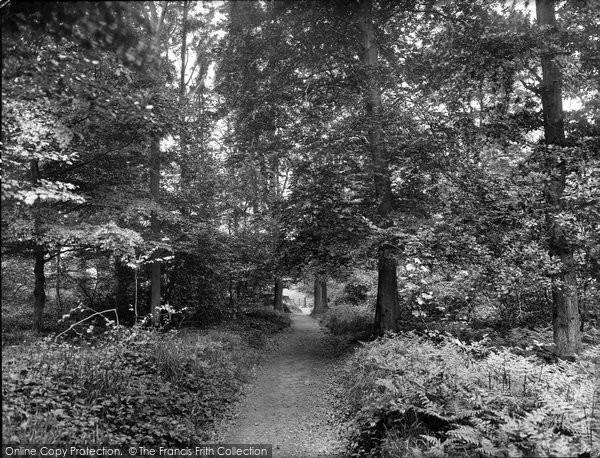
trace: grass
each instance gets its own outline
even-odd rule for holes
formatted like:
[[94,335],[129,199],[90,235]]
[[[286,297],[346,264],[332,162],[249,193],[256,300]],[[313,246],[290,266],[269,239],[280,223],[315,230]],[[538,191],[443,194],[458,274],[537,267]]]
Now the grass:
[[3,387],[2,438],[5,444],[47,443],[52,444],[79,443],[102,444],[134,444],[175,446],[208,440],[212,425],[227,413],[229,404],[238,396],[242,385],[250,379],[253,369],[262,356],[268,336],[284,329],[290,318],[272,311],[247,316],[223,326],[204,330],[191,329],[162,333],[139,329],[115,328],[104,334],[84,342],[61,341],[45,338],[19,345],[3,347],[2,370]]

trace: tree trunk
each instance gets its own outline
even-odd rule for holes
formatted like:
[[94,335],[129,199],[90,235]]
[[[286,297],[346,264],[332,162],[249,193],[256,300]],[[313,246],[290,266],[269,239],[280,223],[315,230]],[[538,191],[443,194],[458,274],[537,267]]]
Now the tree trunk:
[[124,323],[133,317],[130,308],[130,303],[129,288],[133,283],[135,279],[135,272],[120,260],[116,259],[114,264],[115,294],[115,303],[119,320],[119,322]]
[[[158,206],[160,197],[160,139],[158,135],[154,135],[151,142],[150,161],[150,189],[153,200]],[[160,323],[160,310],[161,288],[161,268],[160,261],[156,260],[152,262],[151,271],[151,283],[150,306],[153,324],[157,327]],[[160,234],[160,225],[156,211],[153,210],[151,214],[151,229],[154,239],[158,241]]]
[[322,278],[321,283],[321,291],[322,291],[321,295],[322,309],[327,311],[328,307],[328,301],[327,284],[327,280]]
[[181,51],[180,74],[180,88],[179,86],[180,94],[180,103],[182,110],[185,106],[185,75],[187,56],[187,24],[189,5],[187,0],[183,0],[183,5],[182,32]]
[[[187,105],[186,94],[186,82],[185,73],[187,61],[187,47],[188,19],[189,1],[183,0],[183,12],[181,38],[180,80],[179,83],[179,118],[180,124],[179,131],[180,165],[181,169],[180,184],[182,194],[186,195],[187,191],[193,180],[193,166],[187,150],[187,142],[186,109]],[[182,215],[190,217],[191,212],[191,206],[183,204],[181,209]]]
[[[33,311],[32,330],[37,333],[43,331],[43,312],[45,307],[46,299],[45,287],[46,281],[44,270],[45,264],[45,247],[36,239],[40,236],[41,230],[41,222],[36,201],[33,205],[32,209],[34,224],[34,289],[33,294],[34,298]],[[40,177],[39,162],[36,158],[30,161],[30,178],[33,186],[38,186]]]
[[[550,178],[545,185],[544,193],[546,202],[546,225],[549,241],[549,252],[552,257],[558,257],[562,264],[560,273],[553,283],[553,303],[554,307],[553,322],[554,339],[557,355],[561,357],[573,357],[581,348],[580,318],[578,298],[576,265],[573,252],[563,228],[555,216],[564,209],[563,193],[566,183],[566,173],[564,160],[558,158],[552,150],[547,149],[547,163],[549,167]],[[545,143],[549,145],[566,146],[562,103],[561,73],[553,53],[545,52],[541,56],[542,72],[542,82],[541,93],[544,125]],[[556,27],[554,0],[536,0],[537,21],[539,26]]]
[[283,311],[283,280],[279,277],[277,277],[275,281],[274,296],[274,309],[279,311]]
[[[375,76],[378,64],[378,52],[373,21],[372,0],[359,0],[358,21],[361,32],[361,39],[363,48],[362,61],[364,65],[367,101],[366,112],[369,122],[368,131],[369,149],[371,156],[374,179],[376,198],[378,202],[377,212],[380,226],[387,227],[392,225],[391,216],[393,200],[389,168],[389,155],[385,150],[382,144],[382,111],[381,90]],[[374,327],[377,334],[382,335],[385,331],[394,329],[399,315],[399,305],[397,287],[397,262],[393,245],[387,242],[382,242],[379,248],[378,261],[378,289]]]
[[400,317],[400,311],[398,306],[397,283],[397,263],[395,253],[395,248],[385,244],[381,244],[378,255],[379,269],[377,303],[374,333],[381,336],[386,332],[395,328],[397,321]]
[[44,270],[45,264],[45,251],[42,245],[36,244],[34,250],[34,257],[35,261],[34,268],[34,277],[35,281],[34,286],[34,308],[32,330],[35,332],[43,332],[43,313],[45,306],[46,299],[45,286],[45,282],[46,282]]
[[[157,207],[160,201],[160,167],[161,163],[160,140],[160,135],[155,132],[151,134],[150,157],[150,193]],[[151,266],[151,272],[150,279],[151,283],[150,298],[150,310],[153,324],[157,327],[160,323],[161,281],[161,268],[160,261],[154,260]],[[165,18],[170,3],[164,1],[160,15],[154,14],[154,28],[152,36],[152,45],[157,51],[157,58],[161,60],[160,51],[161,46],[160,39],[162,30],[165,23]],[[151,213],[151,230],[153,238],[158,241],[160,236],[160,224],[157,213],[153,210]]]
[[320,314],[324,312],[323,303],[323,290],[322,283],[319,277],[315,275],[314,284],[314,304],[313,309],[311,314],[316,315]]
[[81,291],[81,300],[83,301],[87,300],[89,304],[89,307],[93,308],[95,304],[93,295],[91,291],[91,279],[88,273],[88,261],[85,252],[81,252],[78,261],[78,273],[76,277],[78,282],[79,287]]
[[158,326],[160,323],[160,290],[161,268],[159,261],[153,261],[151,268],[151,294],[150,301],[152,320],[154,326]]
[[58,310],[62,314],[63,309],[62,308],[62,304],[60,292],[61,286],[61,259],[60,246],[58,252],[56,256],[56,273],[55,290],[56,302]]

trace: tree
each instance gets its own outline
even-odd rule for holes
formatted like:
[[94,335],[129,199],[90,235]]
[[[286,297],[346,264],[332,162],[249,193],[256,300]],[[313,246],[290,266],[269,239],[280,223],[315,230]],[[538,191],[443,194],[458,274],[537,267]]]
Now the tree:
[[[229,16],[228,33],[222,47],[222,55],[216,73],[218,83],[216,89],[221,96],[221,108],[227,128],[224,143],[227,147],[227,156],[224,166],[227,183],[225,199],[229,231],[237,240],[230,243],[235,246],[247,245],[241,249],[233,250],[235,269],[231,270],[231,293],[235,283],[246,282],[252,270],[265,264],[254,262],[255,255],[249,251],[259,240],[265,244],[261,249],[269,268],[262,271],[273,278],[268,285],[279,285],[283,274],[278,258],[279,222],[276,210],[284,198],[284,192],[288,185],[289,166],[288,153],[291,149],[291,140],[285,133],[290,124],[293,113],[287,105],[293,101],[292,93],[299,91],[290,84],[290,71],[292,67],[287,59],[281,59],[280,54],[289,50],[288,45],[276,46],[284,33],[284,25],[274,12],[278,5],[253,3],[231,2],[228,9]],[[273,290],[274,297],[278,297],[278,291]]]
[[[138,7],[99,2],[93,5],[66,7],[62,4],[12,4],[3,9],[2,21],[3,31],[3,138],[7,152],[12,158],[2,184],[3,209],[16,217],[3,220],[3,252],[34,250],[35,266],[34,330],[41,330],[44,304],[44,263],[67,252],[79,253],[83,256],[113,256],[116,264],[136,257],[135,251],[145,249],[139,232],[115,225],[132,216],[129,209],[139,203],[138,209],[148,209],[147,200],[139,199],[141,150],[132,146],[151,125],[147,93],[134,72],[143,66],[152,70],[155,62],[151,55],[149,41],[143,39],[143,31],[147,26]],[[123,294],[126,288],[117,287],[121,311],[125,308]],[[30,176],[27,184],[22,180],[25,162]]]
[[[547,164],[550,168],[549,175],[544,191],[547,206],[546,213],[546,222],[549,239],[550,256],[559,258],[561,266],[559,275],[553,286],[554,319],[553,317],[554,337],[557,354],[562,357],[571,357],[581,349],[580,320],[576,266],[574,255],[564,228],[556,216],[565,208],[563,196],[566,185],[566,160],[560,156],[569,152],[561,148],[567,146],[565,135],[560,69],[556,61],[556,51],[546,48],[541,56],[542,71],[541,94],[543,114],[544,137],[546,145]],[[556,26],[554,0],[536,0],[537,24],[545,31],[552,33]]]
[[327,281],[326,277],[320,276],[315,276],[314,283],[314,306],[311,314],[314,316],[319,315],[326,312],[328,308]]
[[323,292],[322,283],[321,279],[317,276],[315,276],[314,283],[314,304],[312,312],[312,315],[319,315],[325,311],[323,300]]
[[[159,128],[155,127],[150,133],[150,137],[149,141],[150,147],[149,157],[150,193],[155,205],[159,208],[161,199],[160,194],[161,162],[161,134],[166,130],[164,125]],[[158,253],[154,253],[154,258],[151,264],[150,299],[150,308],[153,324],[157,327],[160,323],[161,289],[161,262],[158,258]],[[150,39],[152,43],[152,47],[158,55],[159,61],[161,52],[159,44],[163,37],[165,20],[169,5],[165,3],[158,14],[155,2],[150,2],[152,33]],[[156,210],[153,210],[150,216],[152,237],[158,242],[160,238],[161,230],[159,218]],[[162,81],[161,75],[148,74],[143,75],[155,84],[160,85]]]
[[279,277],[277,277],[275,281],[274,292],[274,309],[278,311],[283,311],[283,280]]
[[[361,33],[363,52],[361,57],[365,74],[366,109],[368,126],[368,148],[371,154],[379,223],[383,228],[392,225],[391,216],[393,208],[393,196],[391,187],[389,167],[389,155],[383,143],[381,90],[375,75],[378,69],[379,54],[373,18],[373,0],[360,0],[358,8],[358,22]],[[377,335],[383,335],[386,331],[394,329],[400,316],[397,279],[397,265],[395,245],[392,241],[387,240],[381,242],[378,248],[378,289],[376,306],[374,330]]]

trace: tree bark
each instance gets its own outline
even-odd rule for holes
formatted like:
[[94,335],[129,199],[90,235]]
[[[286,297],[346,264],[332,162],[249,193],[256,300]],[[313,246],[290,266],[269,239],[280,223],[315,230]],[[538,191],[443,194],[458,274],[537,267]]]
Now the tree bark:
[[56,301],[57,307],[62,315],[62,304],[60,292],[61,286],[61,259],[60,246],[58,252],[56,256],[56,272],[55,291]]
[[42,332],[44,327],[43,324],[43,313],[45,306],[46,299],[45,286],[46,279],[44,271],[45,263],[45,250],[43,246],[37,243],[34,248],[34,258],[35,262],[34,267],[34,277],[35,281],[34,286],[34,306],[32,330],[37,333]]
[[117,313],[119,318],[119,322],[124,323],[130,319],[133,315],[130,309],[130,302],[129,287],[134,283],[135,275],[133,269],[129,268],[124,262],[117,258],[114,263],[115,295],[115,301]]
[[[151,142],[150,161],[150,189],[153,200],[158,206],[160,197],[160,136],[154,135]],[[160,323],[160,310],[161,288],[161,268],[160,261],[154,260],[151,267],[151,283],[150,306],[153,324],[157,327]],[[160,225],[156,211],[151,211],[151,229],[153,237],[158,240],[160,233]]]
[[[43,313],[46,301],[46,295],[45,291],[46,281],[44,270],[45,264],[45,248],[37,239],[41,232],[41,222],[36,201],[32,209],[34,224],[34,289],[33,293],[34,299],[33,309],[32,330],[37,333],[42,332],[44,327],[43,322]],[[39,162],[37,159],[30,160],[30,178],[33,186],[38,186],[40,177]]]
[[180,88],[179,86],[180,94],[180,102],[183,108],[185,104],[185,90],[186,86],[185,79],[185,75],[187,56],[187,24],[189,5],[187,0],[183,0],[183,5],[182,31],[181,44],[181,51],[180,74]]
[[315,275],[314,284],[314,304],[313,309],[311,315],[318,315],[324,313],[323,304],[323,290],[322,283],[319,277]]
[[[555,156],[557,154],[548,148],[547,153],[547,164],[550,176],[545,186],[544,192],[546,203],[546,226],[549,242],[549,252],[551,256],[559,259],[561,263],[561,272],[553,283],[553,329],[557,355],[561,357],[572,357],[582,348],[581,337],[576,265],[573,251],[564,230],[556,216],[559,212],[563,211],[565,205],[562,198],[566,183],[566,173],[564,160]],[[561,72],[553,53],[545,52],[541,56],[542,72],[542,81],[541,94],[543,113],[545,144],[549,145],[566,146],[562,100]],[[542,27],[556,27],[554,0],[536,0],[537,24]]]
[[[150,157],[150,193],[156,205],[159,205],[160,199],[160,165],[161,161],[160,142],[160,134],[156,132],[151,134]],[[151,266],[151,272],[150,279],[151,283],[150,298],[150,309],[153,325],[158,326],[160,322],[161,280],[161,268],[160,261],[154,260]],[[156,9],[156,5],[151,2],[154,29],[152,36],[152,45],[158,53],[156,58],[161,59],[160,52],[160,40],[164,25],[167,11],[169,7],[169,2],[164,2],[159,16]],[[159,240],[160,234],[160,224],[156,211],[151,211],[151,232],[155,240]]]
[[274,309],[279,311],[283,311],[283,280],[279,277],[277,277],[275,281],[274,296]]
[[393,330],[396,326],[397,321],[400,317],[400,313],[398,305],[397,266],[397,262],[395,252],[395,248],[382,243],[379,248],[379,266],[378,287],[375,326],[374,331],[376,335],[383,335],[386,331]]
[[377,212],[383,223],[390,224],[387,220],[392,210],[393,203],[389,170],[389,155],[382,145],[383,130],[381,121],[382,111],[382,103],[381,90],[375,74],[376,74],[379,61],[379,54],[375,34],[372,9],[372,0],[359,0],[359,25],[361,32],[361,40],[363,49],[362,62],[364,66],[366,89],[366,112],[369,123],[368,132],[369,149],[371,156],[376,196],[378,204]]
[[[187,61],[187,41],[189,1],[183,0],[183,11],[181,41],[180,77],[179,86],[179,115],[180,119],[179,138],[181,169],[180,184],[182,193],[185,195],[187,189],[192,182],[192,173],[193,167],[188,156],[187,148],[188,138],[187,140],[186,113],[187,102],[186,99],[186,82],[185,73]],[[191,208],[184,204],[181,209],[183,216],[189,216],[191,212]]]
[[[364,67],[367,99],[366,112],[369,123],[368,131],[369,149],[371,156],[374,178],[376,199],[378,203],[377,212],[379,225],[386,228],[393,224],[391,217],[393,201],[389,168],[389,155],[382,145],[383,132],[381,119],[382,109],[381,89],[375,77],[378,64],[378,51],[373,20],[373,0],[360,0],[358,10],[358,22],[361,33],[361,40],[363,49],[362,60]],[[385,241],[380,244],[378,252],[378,292],[377,297],[374,330],[377,335],[381,335],[389,330],[393,330],[400,315],[397,286],[397,262],[393,245]]]
[[328,299],[327,284],[327,280],[322,278],[321,283],[321,288],[322,294],[321,292],[322,309],[327,311],[328,307]]
[[88,273],[88,261],[85,256],[85,252],[81,252],[79,256],[78,263],[78,273],[76,277],[78,281],[78,284],[82,294],[81,299],[89,301],[89,306],[93,308],[94,306],[94,300],[93,295],[91,291],[91,279]]

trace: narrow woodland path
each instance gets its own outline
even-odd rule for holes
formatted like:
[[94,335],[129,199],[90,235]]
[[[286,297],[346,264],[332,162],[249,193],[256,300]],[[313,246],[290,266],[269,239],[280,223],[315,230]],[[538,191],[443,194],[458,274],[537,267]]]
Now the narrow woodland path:
[[335,369],[336,360],[330,357],[324,333],[314,318],[304,315],[292,315],[292,325],[290,330],[280,337],[278,346],[259,369],[255,382],[250,386],[245,399],[240,405],[236,420],[222,436],[222,443],[254,443],[273,444],[273,457],[302,457],[335,456],[342,453],[343,447],[340,435],[340,427],[336,420],[336,402],[333,393],[331,371]]

